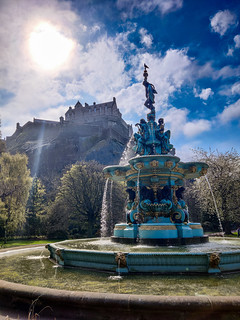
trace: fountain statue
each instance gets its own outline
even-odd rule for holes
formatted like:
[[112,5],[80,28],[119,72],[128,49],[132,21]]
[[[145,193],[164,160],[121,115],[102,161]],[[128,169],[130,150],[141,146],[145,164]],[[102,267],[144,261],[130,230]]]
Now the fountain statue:
[[186,163],[180,162],[179,158],[173,155],[174,151],[173,146],[170,142],[170,130],[165,131],[163,118],[159,118],[158,123],[155,122],[156,116],[154,104],[157,92],[153,84],[148,82],[148,74],[147,70],[148,66],[144,64],[143,83],[146,90],[146,101],[144,104],[150,111],[147,115],[147,122],[143,118],[136,125],[138,128],[138,132],[134,134],[135,145],[134,150],[137,156],[129,160],[129,164],[122,166],[109,166],[104,169],[106,177],[116,181],[124,181],[127,186],[128,200],[126,218],[126,223],[116,224],[114,230],[112,241],[126,243],[133,243],[137,242],[156,245],[180,245],[202,243],[208,241],[208,237],[203,235],[203,230],[200,223],[193,223],[189,222],[189,215],[187,205],[183,199],[184,186],[183,188],[184,179],[191,179],[200,177],[206,174],[208,165],[201,162],[192,162]]

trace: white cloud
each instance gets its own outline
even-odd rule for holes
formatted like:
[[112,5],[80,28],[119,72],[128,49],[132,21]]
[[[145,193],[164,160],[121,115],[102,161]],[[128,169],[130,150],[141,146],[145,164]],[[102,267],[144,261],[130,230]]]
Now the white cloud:
[[228,51],[226,55],[229,56],[233,56],[234,50],[234,48],[230,47],[229,46]]
[[150,73],[148,81],[154,84],[158,93],[155,97],[156,104],[155,102],[156,111],[163,110],[168,108],[168,98],[180,89],[184,84],[192,79],[192,62],[187,55],[186,50],[175,50],[169,49],[164,56],[157,54],[142,53],[137,51],[138,53],[130,57],[129,62],[132,66],[128,73],[130,75],[139,83],[132,85],[123,87],[116,96],[118,101],[118,105],[121,111],[124,115],[133,111],[143,117],[148,110],[143,105],[145,99],[145,91],[143,86],[141,85],[143,77],[142,75],[144,61],[150,68]]
[[235,46],[236,48],[240,48],[240,35],[239,34],[234,37]]
[[239,95],[240,93],[240,82],[237,82],[232,85],[228,85],[222,86],[220,90],[219,89],[219,94],[226,96],[228,96]]
[[195,160],[195,155],[193,151],[193,149],[196,149],[196,146],[199,146],[201,142],[199,141],[192,141],[194,142],[184,144],[176,148],[176,156],[177,156],[182,160],[180,161],[186,162],[190,162]]
[[59,121],[59,117],[62,116],[64,117],[65,114],[68,109],[69,108],[65,105],[62,105],[56,108],[49,108],[43,111],[39,112],[36,118],[38,118],[48,120]]
[[240,94],[240,82],[236,82],[236,84],[235,82],[231,89],[231,91],[233,95],[238,94]]
[[218,79],[220,78],[225,79],[233,77],[237,77],[240,76],[240,68],[239,66],[234,68],[228,65],[218,70],[213,70],[211,74],[212,78],[214,79]]
[[152,46],[153,38],[151,34],[148,34],[147,30],[143,28],[142,27],[139,31],[139,33],[141,37],[141,43],[145,45],[148,49],[149,48]]
[[226,33],[229,28],[232,27],[237,26],[237,24],[238,24],[236,15],[232,13],[228,10],[223,10],[225,11],[219,11],[211,18],[210,19],[210,23],[213,31],[220,34],[222,36]]
[[214,94],[214,93],[211,88],[201,89],[203,90],[199,93],[197,93],[197,91],[194,87],[194,93],[195,97],[198,97],[202,99],[203,100],[208,100],[208,98]]
[[202,119],[198,119],[200,120],[196,120],[189,122],[188,122],[184,125],[183,130],[184,134],[188,137],[192,137],[200,134],[211,129],[211,122],[208,120]]
[[91,28],[91,32],[95,33],[96,32],[101,30],[101,27],[99,25],[95,25]]
[[149,1],[143,0],[118,0],[117,5],[118,9],[125,11],[123,15],[126,19],[129,15],[130,17],[137,16],[143,14],[147,14],[155,10],[157,10],[162,14],[166,14],[170,12],[175,11],[181,8],[183,4],[183,0],[147,0]]
[[172,135],[177,136],[182,133],[182,129],[185,124],[186,124],[187,120],[187,116],[189,112],[190,111],[185,108],[183,109],[178,109],[174,107],[172,107],[163,114],[164,120],[166,124],[166,125],[170,125],[170,128]]
[[234,103],[230,105],[225,107],[223,111],[223,112],[218,115],[218,119],[219,119],[221,123],[225,124],[233,120],[239,120],[240,118],[240,99]]
[[234,40],[235,44],[234,47],[229,47],[228,51],[226,55],[229,56],[233,56],[235,50],[239,48],[240,48],[240,36],[239,34],[235,36],[233,40]]
[[172,134],[176,137],[182,134],[189,138],[189,137],[193,137],[211,129],[211,121],[203,119],[200,119],[192,121],[188,121],[188,118],[189,110],[185,108],[183,109],[178,109],[174,107],[173,107],[166,111],[167,112],[163,115],[166,124],[170,125],[170,127]]
[[79,78],[77,82],[79,86],[79,91],[86,92],[102,102],[108,100],[114,96],[120,89],[128,86],[130,79],[125,70],[125,64],[120,51],[118,49],[117,43],[113,38],[109,38],[105,35],[95,42],[90,44],[85,52],[79,51],[74,58],[71,76],[74,78]]

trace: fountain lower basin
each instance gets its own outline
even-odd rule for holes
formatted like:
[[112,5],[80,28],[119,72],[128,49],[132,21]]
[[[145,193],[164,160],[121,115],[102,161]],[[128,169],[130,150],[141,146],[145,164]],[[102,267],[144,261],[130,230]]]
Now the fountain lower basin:
[[[235,285],[239,282],[240,274],[194,275],[190,276],[186,274],[178,275],[128,275],[121,277],[109,277],[109,274],[74,268],[63,268],[51,263],[46,252],[42,249],[30,252],[19,249],[10,256],[6,253],[0,254],[0,310],[6,310],[6,316],[15,310],[16,315],[23,311],[22,319],[27,319],[30,306],[34,303],[34,313],[41,313],[41,319],[75,319],[80,318],[84,320],[91,319],[104,320],[109,317],[113,320],[127,320],[143,318],[147,320],[158,318],[171,319],[217,319],[221,320],[239,319],[240,311],[239,286]],[[108,250],[109,242],[96,240],[89,245],[88,241],[81,241],[82,249],[90,246],[95,248],[99,247],[99,242],[103,242],[101,248]],[[166,250],[166,248],[139,246],[132,246],[132,250],[144,251],[149,250]],[[237,251],[240,243],[236,238],[237,246],[228,246],[227,250]],[[195,251],[195,246],[180,247],[181,253],[185,250]],[[218,253],[226,243],[222,242],[213,248]],[[114,249],[125,249],[124,245],[114,244]],[[209,249],[207,243],[203,249],[206,253]],[[71,242],[71,246],[77,246],[75,242]],[[171,248],[167,248],[169,252]]]
[[[94,247],[94,242],[100,242],[99,239],[65,241],[55,244],[48,244],[47,247],[50,253],[50,258],[55,260],[59,265],[69,267],[75,267],[107,272],[115,272],[127,274],[149,273],[156,274],[210,274],[232,272],[240,272],[240,245],[227,246],[225,245],[217,246],[212,246],[212,244],[203,244],[196,246],[188,246],[184,248],[180,247],[169,248],[161,247],[134,246],[134,247],[121,245],[117,246],[110,245],[102,249]],[[73,247],[75,243],[80,243],[80,248]]]

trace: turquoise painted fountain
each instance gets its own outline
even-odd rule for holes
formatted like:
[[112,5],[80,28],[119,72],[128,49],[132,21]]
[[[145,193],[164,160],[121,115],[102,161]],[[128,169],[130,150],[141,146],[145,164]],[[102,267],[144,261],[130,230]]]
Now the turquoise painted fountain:
[[194,273],[203,274],[240,271],[240,247],[228,248],[223,244],[216,246],[208,241],[208,237],[204,236],[201,224],[190,222],[187,205],[183,199],[184,180],[198,178],[206,174],[208,168],[207,164],[200,162],[191,162],[183,163],[174,154],[174,150],[170,140],[170,131],[164,129],[164,119],[160,118],[156,123],[154,95],[157,93],[153,85],[147,81],[148,76],[147,68],[145,64],[143,84],[146,90],[146,100],[145,105],[150,111],[147,115],[147,122],[143,119],[137,124],[138,132],[134,134],[136,157],[131,158],[125,166],[118,165],[105,167],[104,172],[107,178],[116,181],[123,182],[127,185],[128,201],[126,211],[126,222],[115,225],[114,234],[110,239],[88,239],[67,241],[47,245],[51,258],[60,265],[68,267],[76,267],[116,273],[140,273],[189,274]]
[[193,223],[189,222],[189,216],[187,207],[182,195],[184,190],[182,182],[186,179],[198,178],[207,173],[208,164],[197,162],[182,163],[178,157],[174,156],[173,146],[170,142],[170,131],[164,129],[164,119],[160,118],[157,124],[155,120],[154,94],[157,93],[153,85],[147,81],[148,73],[145,65],[143,86],[144,85],[146,89],[146,99],[145,106],[151,110],[147,115],[147,121],[142,119],[136,124],[139,132],[134,134],[135,144],[134,148],[137,156],[129,160],[129,164],[122,166],[109,166],[104,169],[106,176],[115,181],[125,182],[127,185],[128,198],[126,223],[119,224],[115,225],[112,241],[126,243],[132,243],[139,242],[144,244],[163,245],[181,245],[208,242],[208,237],[204,236],[202,227],[200,223]]

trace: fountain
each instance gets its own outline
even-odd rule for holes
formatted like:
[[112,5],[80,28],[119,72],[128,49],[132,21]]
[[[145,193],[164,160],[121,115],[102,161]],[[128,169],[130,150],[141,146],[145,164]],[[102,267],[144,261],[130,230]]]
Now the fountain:
[[[41,254],[39,258],[40,265],[36,261],[38,256],[34,253],[25,257],[0,259],[0,284],[0,305],[11,309],[36,308],[43,318],[42,310],[47,311],[47,318],[70,319],[143,319],[147,320],[156,318],[169,319],[240,319],[240,310],[239,287],[234,285],[239,281],[240,274],[222,275],[222,273],[240,271],[240,247],[238,239],[232,240],[208,241],[208,237],[204,236],[201,223],[190,223],[187,206],[182,197],[184,179],[198,178],[206,174],[208,166],[204,163],[198,162],[183,163],[173,152],[173,147],[170,143],[170,131],[164,131],[164,120],[160,118],[157,125],[155,121],[154,95],[156,91],[153,85],[147,81],[148,74],[145,66],[143,83],[146,89],[146,99],[145,106],[150,109],[146,122],[143,118],[137,125],[140,131],[134,135],[136,157],[131,158],[127,164],[116,166],[109,166],[104,169],[107,179],[124,182],[127,186],[128,200],[126,214],[126,223],[116,224],[111,241],[105,238],[95,239],[70,240],[47,245],[51,259],[57,264],[52,266],[50,261]],[[107,214],[103,202],[102,235],[106,235],[109,225],[105,222],[113,220]],[[105,188],[104,198],[106,199],[109,180],[107,180]],[[114,202],[110,209],[114,214]],[[20,282],[25,284],[11,283],[7,281]],[[32,284],[41,286],[45,288],[33,287]],[[70,267],[79,267],[74,270]],[[61,289],[76,290],[69,291]]]
[[184,179],[190,179],[197,178],[206,174],[208,165],[201,162],[194,162],[186,163],[180,162],[180,159],[169,153],[173,150],[173,146],[170,142],[170,130],[164,131],[164,119],[160,118],[157,125],[155,119],[154,94],[157,93],[153,85],[147,81],[148,75],[147,66],[145,65],[143,86],[144,85],[146,89],[146,100],[145,105],[150,111],[147,115],[147,122],[143,118],[137,124],[139,131],[134,136],[136,144],[135,151],[138,156],[130,159],[128,164],[123,166],[108,166],[104,170],[107,177],[115,181],[121,181],[126,183],[129,196],[127,207],[127,220],[125,224],[117,224],[114,229],[114,235],[111,241],[126,243],[135,243],[159,245],[179,245],[203,243],[208,241],[208,237],[204,236],[202,226],[198,223],[193,223],[189,222],[189,216],[187,206],[182,197]]
[[[207,174],[208,165],[201,162],[180,162],[179,158],[175,156],[173,146],[170,142],[170,130],[165,131],[163,118],[159,119],[157,125],[154,103],[156,91],[154,85],[148,82],[148,68],[145,64],[143,84],[146,91],[146,100],[145,105],[150,111],[147,115],[147,121],[142,119],[137,123],[138,133],[134,134],[136,156],[130,159],[127,164],[110,166],[103,168],[107,180],[119,181],[126,184],[128,196],[128,201],[126,211],[126,223],[116,223],[110,245],[101,247],[102,242],[98,239],[79,240],[69,241],[48,245],[50,257],[62,266],[77,267],[124,274],[147,273],[174,274],[185,273],[212,274],[240,270],[240,252],[236,250],[216,250],[207,244],[209,240],[204,234],[201,224],[190,222],[187,205],[183,199],[184,180],[198,178]],[[102,236],[108,228],[106,221],[106,213],[103,209],[102,224]],[[181,247],[191,246],[195,245],[194,250],[182,250]],[[143,246],[144,250],[138,250],[139,246]]]

